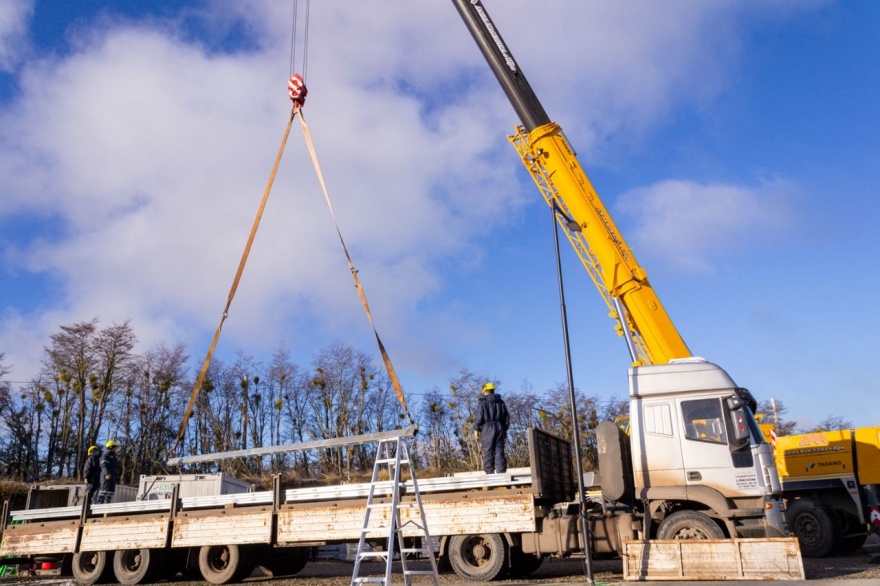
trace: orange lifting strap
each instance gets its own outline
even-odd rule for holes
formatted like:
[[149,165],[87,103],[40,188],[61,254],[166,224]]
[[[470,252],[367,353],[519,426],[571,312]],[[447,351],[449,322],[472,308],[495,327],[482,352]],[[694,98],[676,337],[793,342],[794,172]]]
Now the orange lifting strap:
[[360,299],[372,328],[388,375],[397,397],[411,425],[415,423],[408,409],[401,385],[384,345],[376,329],[365,294],[335,218],[324,178],[318,160],[309,129],[304,119],[301,108],[304,104],[307,90],[300,75],[296,74],[288,80],[289,97],[294,104],[258,210],[227,299],[225,307],[193,389],[190,399],[184,412],[175,443],[168,453],[173,455],[180,444],[204,380],[225,321],[240,281],[270,193],[291,128],[294,117],[299,114],[303,133],[316,173],[333,220]]

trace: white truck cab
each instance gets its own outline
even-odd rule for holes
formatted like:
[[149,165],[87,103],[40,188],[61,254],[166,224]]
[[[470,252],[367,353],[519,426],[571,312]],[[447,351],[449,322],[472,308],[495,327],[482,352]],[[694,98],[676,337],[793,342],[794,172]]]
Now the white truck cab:
[[[630,444],[635,498],[647,502],[653,519],[667,518],[664,512],[672,513],[684,509],[700,511],[726,525],[730,536],[788,536],[783,514],[780,483],[771,448],[764,440],[753,414],[755,403],[750,393],[737,385],[722,368],[701,358],[689,358],[662,365],[636,366],[629,369],[631,438]],[[663,534],[661,520],[659,534]]]

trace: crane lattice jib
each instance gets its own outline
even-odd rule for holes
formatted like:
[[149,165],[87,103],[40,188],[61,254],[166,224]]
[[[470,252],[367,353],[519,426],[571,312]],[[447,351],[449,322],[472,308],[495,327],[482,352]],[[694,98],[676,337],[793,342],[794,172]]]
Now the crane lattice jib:
[[[623,336],[625,326],[631,331],[637,357],[633,364],[664,364],[672,359],[691,357],[690,352],[648,281],[646,273],[638,263],[592,186],[558,125],[551,123],[539,126],[528,134],[522,126],[509,138],[548,204],[555,205],[580,227],[580,231],[571,231],[563,218],[557,215],[557,219],[608,307],[610,316],[617,321],[617,333]],[[614,304],[613,299],[619,299],[625,310],[625,325]]]

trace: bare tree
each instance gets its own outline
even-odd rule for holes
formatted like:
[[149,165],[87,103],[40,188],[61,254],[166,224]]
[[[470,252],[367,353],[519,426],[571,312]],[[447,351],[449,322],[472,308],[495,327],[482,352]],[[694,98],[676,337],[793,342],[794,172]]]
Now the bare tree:
[[[133,482],[143,474],[156,474],[166,472],[164,462],[170,455],[166,451],[173,443],[185,401],[186,391],[184,387],[187,371],[186,364],[188,357],[182,344],[170,348],[160,343],[138,361],[138,368],[129,370],[132,375],[126,393],[126,404],[130,405],[134,425],[130,425],[128,420],[114,420],[107,439],[120,434],[124,439],[120,453],[120,464],[121,478]],[[134,391],[129,398],[128,389]]]
[[436,387],[423,398],[421,412],[422,418],[426,423],[424,432],[420,434],[423,439],[424,449],[428,465],[438,470],[450,468],[450,464],[459,458],[457,450],[458,444],[456,440],[457,430],[453,420],[448,398]]
[[853,425],[851,421],[840,416],[829,414],[812,428],[804,431],[810,433],[814,432],[831,431],[843,430],[848,429],[852,429]]
[[[241,405],[241,370],[229,366],[216,359],[209,368],[202,390],[203,395],[199,398],[200,430],[202,426],[206,435],[202,442],[202,450],[209,452],[219,452],[240,449],[242,440],[241,425],[242,410]],[[239,460],[226,460],[219,463],[218,467],[221,472],[232,475],[247,473],[244,463]]]
[[[613,414],[616,409],[620,407],[620,403],[611,403],[603,410],[599,399],[595,396],[588,396],[575,389],[574,394],[578,434],[580,439],[580,450],[585,470],[594,469],[598,464],[598,456],[595,429],[600,421]],[[547,392],[544,413],[551,415],[544,420],[550,419],[549,427],[563,437],[573,441],[573,431],[571,395],[567,384],[559,383]]]
[[89,418],[87,430],[87,443],[92,444],[97,442],[99,431],[103,424],[107,407],[117,390],[117,377],[119,372],[125,372],[129,362],[134,359],[132,352],[137,340],[129,320],[121,324],[115,324],[99,331],[92,343],[94,355],[95,372],[89,374],[89,385],[91,389]]
[[519,392],[502,393],[510,415],[510,425],[507,438],[507,458],[509,467],[524,467],[530,465],[528,446],[528,429],[531,425],[533,414],[533,406],[539,403],[539,397],[533,393],[530,383],[524,382]]
[[775,431],[778,436],[790,435],[796,432],[797,422],[788,420],[788,410],[783,401],[778,399],[770,399],[758,402],[757,411],[756,415],[760,418],[761,423],[767,423],[772,424]]
[[46,461],[47,476],[52,476],[55,468],[54,474],[60,476],[72,476],[70,462],[75,449],[72,445],[71,439],[76,419],[76,402],[72,387],[72,378],[65,372],[53,375],[49,373],[41,376],[41,380],[45,381],[46,394],[43,394],[47,404],[51,405],[50,418],[50,433]]
[[0,421],[6,433],[0,440],[0,462],[6,476],[23,481],[32,481],[39,478],[39,444],[41,436],[41,424],[43,417],[43,398],[38,384],[33,383],[21,389],[17,397],[13,396],[11,386],[3,380],[10,370],[3,363],[4,355],[0,353]]
[[[358,434],[359,426],[363,423],[368,401],[372,398],[372,381],[375,375],[369,357],[345,345],[337,343],[319,351],[313,362],[315,371],[310,382],[314,392],[310,394],[313,417],[310,428],[312,435],[320,440]],[[352,471],[352,456],[358,451],[350,447],[323,450],[319,451],[319,459],[326,471],[334,474],[349,475]]]
[[454,432],[458,441],[460,458],[458,462],[452,463],[454,470],[478,470],[482,467],[479,441],[475,437],[472,426],[475,420],[475,413],[478,399],[481,393],[482,386],[491,379],[487,377],[477,375],[468,369],[462,369],[457,376],[449,380],[449,387],[451,396],[448,403],[455,426]]
[[[297,371],[297,366],[291,363],[289,351],[283,342],[274,353],[267,375],[266,392],[268,400],[269,429],[272,445],[278,445],[282,444],[281,433],[283,409],[285,402],[285,395]],[[278,454],[272,459],[272,469],[277,472],[283,470],[284,455]]]
[[[95,356],[93,345],[98,320],[95,318],[90,321],[61,326],[59,333],[51,335],[51,346],[46,349],[46,358],[44,363],[49,373],[55,373],[71,386],[72,396],[76,403],[76,433],[73,446],[75,450],[74,470],[78,477],[81,473],[87,432],[86,423],[87,395],[89,387],[90,374],[95,370]],[[72,446],[63,446],[68,450]]]
[[[312,384],[313,378],[309,377],[307,373],[301,372],[297,366],[288,363],[285,368],[279,376],[279,383],[283,391],[283,411],[288,431],[285,437],[289,437],[292,442],[300,443],[318,438],[310,434],[311,420],[318,416],[312,412],[314,386]],[[311,461],[309,452],[301,451],[293,454],[294,466],[303,478],[308,478],[311,474]]]

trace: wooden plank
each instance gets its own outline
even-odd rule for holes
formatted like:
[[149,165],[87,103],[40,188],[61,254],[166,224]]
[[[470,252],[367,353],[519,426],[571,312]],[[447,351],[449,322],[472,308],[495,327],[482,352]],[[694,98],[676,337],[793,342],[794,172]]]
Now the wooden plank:
[[679,580],[805,580],[801,554],[796,538],[766,538],[766,539],[634,541],[625,541],[623,557],[624,579],[628,581]]
[[804,579],[804,569],[799,545],[796,538],[778,540],[784,545],[788,543],[789,547],[776,546],[768,548],[765,543],[756,543],[760,541],[770,541],[768,540],[741,540],[739,544],[743,566],[744,577],[749,578],[753,575],[759,576],[768,571],[774,571],[779,574],[792,573],[794,579]]
[[2,544],[0,544],[0,556],[12,555],[17,556],[46,554],[69,553],[73,552],[75,547],[78,528],[78,520],[66,520],[41,523],[26,523],[7,526],[3,534]]
[[80,546],[80,551],[101,551],[152,548],[163,548],[166,544],[169,515],[138,515],[89,519],[83,528],[82,540]]
[[220,510],[198,511],[179,513],[175,519],[172,535],[172,547],[192,547],[208,545],[243,544],[270,543],[272,524],[272,507],[258,507],[260,508],[237,509],[231,508]]
[[[476,496],[464,498],[460,495],[453,499],[437,498],[423,501],[428,532],[433,536],[488,533],[522,532],[535,531],[534,497],[530,494],[517,494],[500,497],[488,496]],[[277,536],[279,544],[307,543],[316,541],[359,540],[366,510],[366,499],[358,502],[335,505],[298,506],[282,508],[278,513],[278,525]],[[423,533],[418,527],[421,523],[417,506],[413,501],[406,501],[400,504],[401,521],[405,536],[419,536]],[[391,508],[375,507],[371,513],[370,526],[376,529],[367,535],[373,538],[387,536],[387,520]],[[454,500],[455,506],[448,506]]]

